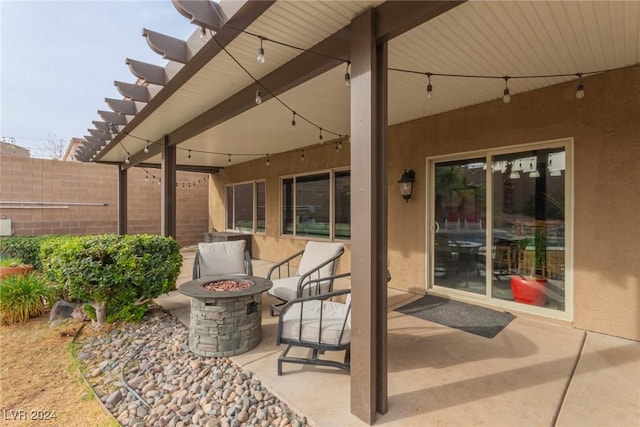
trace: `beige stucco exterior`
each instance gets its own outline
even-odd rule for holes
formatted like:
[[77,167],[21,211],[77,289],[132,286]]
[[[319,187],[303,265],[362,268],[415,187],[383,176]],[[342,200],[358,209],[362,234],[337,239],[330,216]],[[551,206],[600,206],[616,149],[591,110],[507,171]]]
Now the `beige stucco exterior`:
[[[640,341],[640,166],[640,67],[635,67],[584,78],[586,97],[580,101],[575,98],[576,85],[574,81],[514,96],[509,105],[497,100],[392,126],[388,130],[389,268],[393,276],[391,287],[424,294],[426,287],[426,216],[427,212],[426,161],[428,157],[562,139],[573,139],[573,215],[573,326]],[[263,159],[225,169],[210,181],[210,227],[224,230],[224,185],[266,178],[267,204],[267,234],[253,236],[254,257],[274,261],[302,248],[306,240],[280,236],[280,176],[345,167],[350,163],[348,144],[337,153],[333,143],[306,148],[304,162],[300,161],[300,151],[270,156],[270,167]],[[407,204],[400,198],[397,181],[404,169],[415,169],[417,178],[412,200]],[[341,264],[341,271],[348,271],[350,264],[349,244]],[[352,208],[352,221],[357,220],[357,209]]]

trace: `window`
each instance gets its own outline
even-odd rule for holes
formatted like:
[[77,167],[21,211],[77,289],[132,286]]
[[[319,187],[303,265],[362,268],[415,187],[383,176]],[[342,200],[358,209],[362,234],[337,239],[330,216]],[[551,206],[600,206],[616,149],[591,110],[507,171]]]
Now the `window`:
[[233,230],[248,232],[265,232],[265,226],[266,206],[265,181],[254,182],[230,185],[226,186],[226,229]]
[[327,239],[350,240],[350,171],[334,171],[286,178],[282,179],[282,235],[300,236]]

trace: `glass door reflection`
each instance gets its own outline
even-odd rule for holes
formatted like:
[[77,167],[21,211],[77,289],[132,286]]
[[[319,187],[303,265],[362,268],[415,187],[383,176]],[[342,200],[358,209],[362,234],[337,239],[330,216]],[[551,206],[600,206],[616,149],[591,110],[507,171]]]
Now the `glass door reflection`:
[[484,158],[477,158],[444,162],[436,162],[434,166],[435,178],[433,216],[437,224],[433,231],[433,256],[432,273],[435,285],[480,294],[486,294],[486,279],[483,270],[486,250],[486,162]]

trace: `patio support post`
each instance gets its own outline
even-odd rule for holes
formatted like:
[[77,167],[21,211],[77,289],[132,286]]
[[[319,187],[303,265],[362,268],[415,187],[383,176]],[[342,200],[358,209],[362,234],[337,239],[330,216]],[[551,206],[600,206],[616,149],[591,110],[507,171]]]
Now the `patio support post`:
[[161,161],[162,188],[161,193],[161,234],[164,236],[170,236],[176,238],[176,154],[176,147],[169,144],[169,138],[166,134],[163,139],[163,147]]
[[388,409],[387,370],[387,212],[386,165],[387,89],[386,69],[387,65],[387,46],[385,41],[377,43],[375,29],[375,10],[369,10],[352,21],[351,36],[351,212],[358,212],[358,221],[352,222],[352,246],[351,277],[353,301],[352,309],[351,380],[351,412],[370,425],[375,422],[377,412],[384,414]]
[[123,168],[119,165],[117,165],[117,169],[118,173],[117,177],[118,205],[117,209],[118,217],[117,232],[121,235],[127,234],[127,228],[128,226],[127,221],[128,217],[127,213],[128,207],[128,198],[127,169]]

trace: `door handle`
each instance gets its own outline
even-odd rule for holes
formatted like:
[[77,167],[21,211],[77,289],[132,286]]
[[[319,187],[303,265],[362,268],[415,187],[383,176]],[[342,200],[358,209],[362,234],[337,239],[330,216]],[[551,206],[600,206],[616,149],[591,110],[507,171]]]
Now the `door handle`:
[[439,223],[436,221],[434,221],[431,227],[431,232],[435,234],[439,232],[440,228]]

